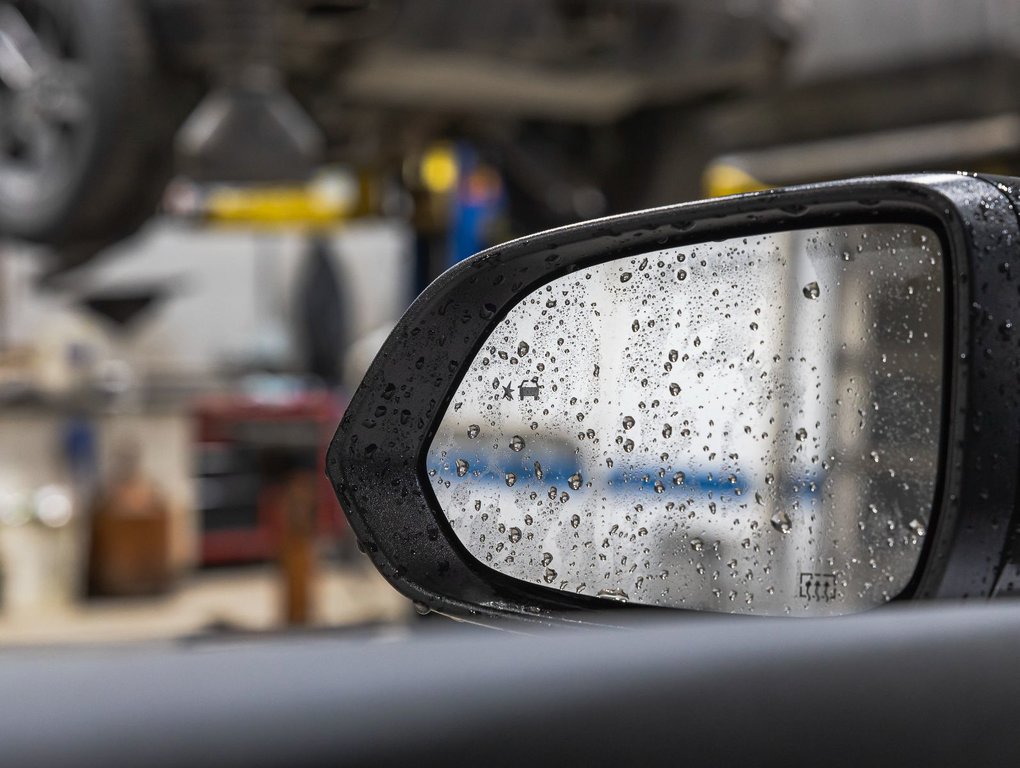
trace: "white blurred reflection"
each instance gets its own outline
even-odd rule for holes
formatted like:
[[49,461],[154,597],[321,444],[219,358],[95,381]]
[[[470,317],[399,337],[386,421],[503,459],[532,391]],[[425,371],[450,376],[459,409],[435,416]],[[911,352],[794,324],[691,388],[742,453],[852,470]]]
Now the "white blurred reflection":
[[462,544],[480,561],[510,576],[563,590],[640,603],[715,611],[805,615],[851,612],[886,602],[906,587],[917,565],[935,491],[941,418],[944,309],[941,248],[934,232],[914,225],[877,224],[782,233],[659,251],[603,264],[557,279],[522,301],[493,331],[464,379],[430,449],[428,467],[434,490]]

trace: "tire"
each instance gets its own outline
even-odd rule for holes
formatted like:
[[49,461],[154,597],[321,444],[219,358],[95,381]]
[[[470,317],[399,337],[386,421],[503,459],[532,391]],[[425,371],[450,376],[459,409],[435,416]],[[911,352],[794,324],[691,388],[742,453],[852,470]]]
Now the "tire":
[[[65,141],[48,163],[41,161],[26,174],[27,163],[0,145],[0,234],[54,246],[110,242],[130,234],[153,213],[172,170],[172,137],[185,114],[180,96],[160,70],[143,3],[131,0],[0,0],[0,8],[14,8],[25,19],[46,26],[52,49],[81,72],[77,95],[84,117],[65,125],[55,117],[56,135]],[[14,102],[15,92],[7,88],[8,105]]]

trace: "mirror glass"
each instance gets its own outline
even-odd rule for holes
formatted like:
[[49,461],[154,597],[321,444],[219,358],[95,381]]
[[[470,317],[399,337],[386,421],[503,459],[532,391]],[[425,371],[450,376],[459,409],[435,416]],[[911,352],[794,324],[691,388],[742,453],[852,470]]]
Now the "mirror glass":
[[782,232],[649,252],[582,269],[554,280],[528,295],[496,326],[465,374],[425,459],[432,488],[459,541],[478,561],[510,577],[569,592],[646,605],[774,615],[829,615],[863,610],[890,600],[906,588],[918,564],[935,494],[939,458],[944,350],[944,298],[941,244],[932,230],[910,224],[884,223]]

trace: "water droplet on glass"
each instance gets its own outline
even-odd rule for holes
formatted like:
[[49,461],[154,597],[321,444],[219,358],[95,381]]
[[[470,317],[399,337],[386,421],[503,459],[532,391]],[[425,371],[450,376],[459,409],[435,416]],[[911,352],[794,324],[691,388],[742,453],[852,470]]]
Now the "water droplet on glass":
[[508,487],[512,487],[516,482],[517,478],[515,474],[511,472],[505,473],[505,482]]
[[693,341],[693,345],[696,347],[700,347],[701,345],[701,341],[699,336],[696,336]]
[[631,327],[632,331],[636,332],[640,329],[640,325],[639,321],[635,319],[632,323]]
[[806,298],[814,300],[819,298],[820,290],[817,282],[812,281],[803,287],[803,294]]
[[807,438],[807,431],[803,428],[799,428],[795,434],[796,439],[800,442],[804,442]]
[[681,281],[685,280],[687,276],[687,272],[685,270],[681,269],[677,271],[677,279]]
[[653,487],[655,492],[660,494],[664,492],[665,488],[661,480],[656,480]]
[[573,528],[578,528],[580,524],[580,518],[577,514],[573,514],[570,519],[570,523]]
[[668,424],[663,427],[662,434],[664,438],[669,438],[672,433],[672,427]]
[[604,598],[620,602],[629,602],[629,597],[624,590],[617,588],[606,588],[598,591],[596,595],[597,597]]
[[915,518],[909,522],[908,527],[919,537],[923,537],[926,533],[926,528],[923,522]]
[[668,360],[673,363],[677,362],[678,358],[678,351],[674,349],[669,351],[668,356]]
[[568,479],[568,484],[572,490],[577,490],[581,487],[583,480],[581,474],[578,472],[571,475]]
[[473,424],[468,427],[467,434],[470,439],[475,439],[479,436],[480,432],[480,428],[477,424]]
[[623,443],[623,448],[625,452],[629,453],[633,451],[635,446],[633,440],[628,439]]
[[552,554],[545,551],[542,555],[541,562],[543,566],[549,566],[553,560]]
[[631,416],[625,416],[622,422],[624,430],[629,430],[635,426],[635,419]]
[[522,536],[521,530],[517,527],[511,527],[509,530],[509,539],[511,543],[515,543],[519,542]]
[[691,549],[697,552],[703,551],[704,547],[703,541],[699,538],[692,538],[690,541],[690,545]]
[[462,459],[456,459],[456,473],[458,477],[464,477],[469,470],[469,464],[466,460]]
[[677,471],[673,476],[673,483],[678,486],[684,484],[685,480],[685,474],[681,471]]
[[623,272],[620,277],[620,283],[626,283],[632,279],[632,273],[628,272]]
[[554,569],[546,568],[543,577],[544,581],[549,584],[553,583],[557,577],[557,573]]
[[789,533],[792,527],[792,522],[790,516],[784,511],[778,511],[771,516],[770,521],[773,528],[783,534]]
[[525,442],[522,437],[518,435],[514,435],[511,440],[509,447],[515,452],[519,452],[523,450],[525,446]]
[[669,390],[672,396],[677,396],[681,390],[680,386],[676,383],[671,383],[669,386]]
[[544,476],[544,472],[539,462],[536,461],[534,464],[534,468],[535,476],[538,480],[542,480]]
[[530,348],[527,342],[521,341],[518,346],[517,351],[518,357],[522,358],[527,355],[530,350]]

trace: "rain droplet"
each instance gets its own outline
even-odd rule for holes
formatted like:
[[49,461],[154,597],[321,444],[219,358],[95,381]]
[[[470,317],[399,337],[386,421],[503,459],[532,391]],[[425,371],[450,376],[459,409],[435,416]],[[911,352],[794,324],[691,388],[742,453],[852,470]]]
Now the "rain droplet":
[[690,545],[691,549],[697,552],[703,551],[704,547],[703,541],[699,538],[692,538],[690,541]]
[[701,342],[700,337],[696,336],[693,341],[693,345],[696,347],[700,347],[701,346]]
[[553,560],[552,554],[545,551],[542,555],[541,562],[543,566],[549,566]]
[[673,483],[678,486],[684,484],[685,480],[685,474],[681,471],[677,471],[673,476]]
[[511,472],[505,473],[505,482],[508,487],[512,487],[516,483],[517,479],[516,475]]
[[573,528],[578,528],[580,524],[580,518],[577,514],[573,514],[570,519],[570,523]]
[[789,533],[792,527],[792,522],[790,516],[784,511],[777,511],[771,516],[770,521],[773,528],[783,534]]
[[464,477],[469,470],[469,464],[466,460],[462,459],[456,459],[456,473],[458,477]]
[[817,282],[812,281],[803,287],[803,294],[806,298],[814,300],[819,298],[820,294],[820,290]]
[[544,478],[544,472],[539,462],[536,461],[534,464],[534,471],[536,479],[540,481]]
[[515,543],[519,542],[522,536],[521,530],[517,527],[511,527],[509,530],[509,539],[511,543]]
[[640,329],[640,325],[639,321],[635,319],[632,323],[631,327],[632,331],[636,332]]
[[632,279],[632,273],[628,272],[623,272],[620,277],[620,283],[626,283]]
[[581,475],[578,471],[568,478],[568,484],[572,490],[577,490],[581,487],[583,480]]
[[672,396],[677,396],[681,390],[680,386],[676,383],[671,383],[669,386],[669,390]]
[[629,602],[629,597],[624,590],[617,588],[600,589],[596,594],[597,597],[603,598],[619,602]]
[[556,572],[551,568],[546,568],[545,572],[542,576],[542,580],[547,584],[552,584],[556,579]]
[[518,357],[522,358],[528,354],[530,350],[528,343],[524,341],[521,341],[518,346],[517,351]]
[[633,440],[628,439],[623,443],[623,448],[625,452],[629,453],[633,451],[635,446]]
[[668,360],[675,363],[678,359],[678,351],[674,349],[669,351],[668,356]]
[[807,438],[807,431],[803,428],[799,428],[795,434],[796,439],[800,442],[804,442]]
[[926,533],[926,527],[923,522],[915,518],[909,522],[908,527],[919,537],[923,537]]
[[672,427],[667,423],[662,430],[662,434],[664,438],[669,438],[672,433]]
[[687,277],[687,273],[685,270],[681,269],[677,271],[677,279],[681,281],[685,280]]
[[519,452],[523,450],[525,446],[525,442],[522,437],[518,435],[514,435],[511,440],[509,447],[515,452]]
[[479,436],[480,432],[480,428],[477,424],[473,424],[468,427],[467,434],[470,439],[475,439]]
[[622,422],[624,430],[629,430],[635,426],[635,419],[631,416],[625,416]]
[[660,494],[664,492],[665,488],[661,480],[656,480],[653,487],[656,493]]

